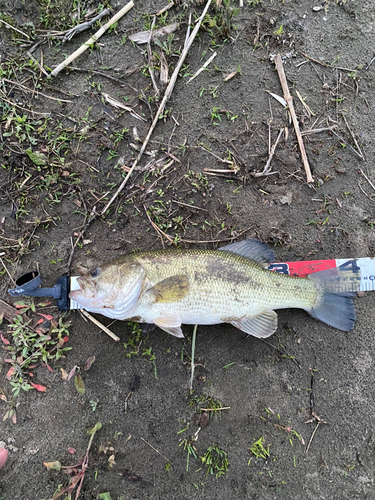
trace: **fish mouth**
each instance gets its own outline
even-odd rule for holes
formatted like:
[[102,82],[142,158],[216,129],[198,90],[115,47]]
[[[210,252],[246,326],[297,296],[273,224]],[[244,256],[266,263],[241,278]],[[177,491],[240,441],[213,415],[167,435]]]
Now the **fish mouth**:
[[79,285],[80,289],[72,290],[69,294],[69,298],[75,301],[79,304],[84,307],[103,307],[102,301],[98,298],[95,284],[85,281],[81,278],[77,278],[77,284]]

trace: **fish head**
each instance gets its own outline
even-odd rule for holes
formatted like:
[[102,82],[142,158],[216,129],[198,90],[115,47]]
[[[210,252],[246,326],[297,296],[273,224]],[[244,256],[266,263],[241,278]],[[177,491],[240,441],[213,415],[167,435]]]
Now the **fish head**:
[[119,259],[90,270],[84,268],[80,268],[81,276],[76,280],[80,288],[70,292],[69,297],[77,302],[85,308],[90,309],[99,309],[103,308],[120,309],[127,303],[136,301],[139,295],[144,275],[143,267],[129,255]]

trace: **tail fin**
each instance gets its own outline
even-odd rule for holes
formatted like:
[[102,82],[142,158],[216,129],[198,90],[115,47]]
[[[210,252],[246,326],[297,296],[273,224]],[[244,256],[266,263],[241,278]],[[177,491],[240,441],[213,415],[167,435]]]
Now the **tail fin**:
[[353,329],[356,319],[356,313],[353,301],[355,294],[359,289],[361,280],[360,269],[354,260],[345,263],[339,267],[309,275],[309,279],[313,280],[320,292],[320,297],[314,307],[308,312],[315,318],[342,331],[349,331]]

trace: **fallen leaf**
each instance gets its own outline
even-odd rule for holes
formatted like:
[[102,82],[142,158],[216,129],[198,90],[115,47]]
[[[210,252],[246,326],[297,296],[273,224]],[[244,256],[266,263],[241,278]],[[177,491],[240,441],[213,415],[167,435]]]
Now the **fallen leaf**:
[[76,453],[76,449],[71,447],[68,447],[68,451],[71,455],[72,454]]
[[[179,27],[178,22],[173,24],[169,25],[152,31],[151,41],[154,41],[157,37],[166,35],[174,31]],[[150,36],[150,31],[142,31],[129,36],[130,40],[138,44],[148,43]]]
[[49,321],[53,320],[53,316],[45,314],[40,313],[36,313],[41,316],[47,320]]
[[45,465],[48,471],[49,470],[61,470],[61,463],[59,461],[55,461],[53,462],[44,462],[43,465]]
[[29,148],[26,152],[30,159],[35,165],[39,166],[43,166],[47,164],[48,160],[45,154],[42,153],[37,151],[35,152],[34,152],[30,149]]
[[285,108],[287,107],[287,103],[284,98],[267,90],[265,91],[275,99]]
[[16,370],[16,369],[13,365],[8,371],[6,375],[7,380],[11,380],[11,377],[15,374]]
[[95,360],[95,356],[91,356],[91,357],[87,359],[85,363],[84,368],[85,371],[89,370],[92,365],[93,364]]
[[48,301],[44,302],[38,303],[38,307],[45,307],[51,305],[51,302]]
[[30,383],[36,390],[40,392],[44,392],[46,391],[46,387],[42,385],[33,383],[34,382],[30,382]]
[[45,365],[50,372],[53,373],[54,373],[54,370],[51,368],[53,367],[51,367],[46,363]]
[[67,380],[68,378],[68,373],[62,368],[60,368],[62,374],[62,378],[63,380]]
[[115,458],[115,454],[114,454],[110,456],[108,460],[109,466],[109,467],[113,467],[113,465],[116,465]]
[[10,343],[11,342],[7,339],[1,334],[0,333],[0,337],[2,341],[5,345],[9,345]]
[[68,380],[70,380],[75,374],[77,367],[77,365],[75,365],[71,370],[69,373],[67,381]]
[[74,381],[77,392],[82,395],[85,393],[85,387],[84,382],[80,374],[77,374],[75,377],[75,381]]

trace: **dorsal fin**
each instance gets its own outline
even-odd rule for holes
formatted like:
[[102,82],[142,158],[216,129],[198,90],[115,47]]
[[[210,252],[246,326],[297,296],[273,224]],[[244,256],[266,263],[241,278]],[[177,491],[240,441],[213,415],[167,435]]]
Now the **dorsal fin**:
[[238,254],[251,259],[261,264],[268,264],[274,262],[274,252],[265,244],[256,239],[247,239],[240,242],[233,243],[220,248],[219,250],[223,251],[227,251]]

